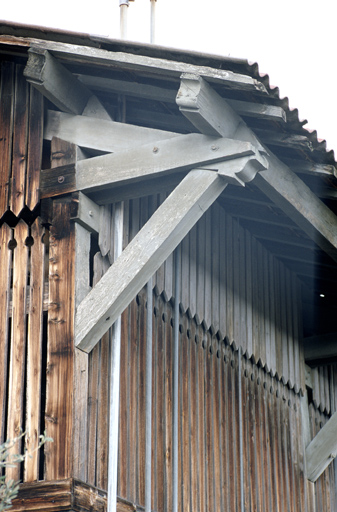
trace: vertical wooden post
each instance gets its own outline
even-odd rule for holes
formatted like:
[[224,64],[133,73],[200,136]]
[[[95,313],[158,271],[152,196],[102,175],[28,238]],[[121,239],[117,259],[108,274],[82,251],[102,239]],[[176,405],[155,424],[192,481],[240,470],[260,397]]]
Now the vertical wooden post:
[[71,214],[71,201],[68,197],[54,200],[52,215],[52,225],[50,231],[49,288],[48,335],[47,366],[47,389],[45,419],[47,434],[54,439],[54,443],[47,443],[45,447],[46,467],[46,480],[54,480],[66,478],[72,476],[73,422],[73,384],[74,362],[74,346],[73,335],[74,331],[75,281],[74,257],[75,251],[75,233],[74,224],[70,222]]

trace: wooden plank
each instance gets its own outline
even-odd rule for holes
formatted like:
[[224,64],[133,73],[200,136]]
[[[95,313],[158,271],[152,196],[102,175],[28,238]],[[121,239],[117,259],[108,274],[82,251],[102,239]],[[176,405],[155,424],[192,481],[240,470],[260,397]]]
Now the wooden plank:
[[[226,183],[213,172],[199,170],[190,173],[167,199],[124,250],[122,254],[102,279],[79,306],[76,317],[76,346],[86,351],[90,351],[97,342],[99,338],[113,323],[118,316],[127,306],[135,294],[140,290],[201,216],[204,210],[208,208],[225,187]],[[124,271],[129,267],[127,279]],[[106,296],[106,286],[109,291],[109,297]]]
[[73,414],[73,377],[74,373],[73,362],[74,355],[73,338],[74,300],[75,285],[74,280],[74,264],[73,257],[75,250],[74,225],[70,222],[71,208],[70,201],[65,200],[53,203],[53,218],[50,233],[49,284],[49,296],[50,302],[48,316],[47,388],[45,416],[46,429],[49,436],[55,441],[45,446],[45,459],[46,463],[45,472],[46,479],[61,479],[67,477],[71,474]]
[[82,116],[78,116],[51,110],[47,110],[46,122],[44,130],[44,139],[51,140],[54,136],[77,145],[81,147],[103,152],[116,152],[130,149],[133,147],[155,142],[161,140],[165,140],[179,136],[179,133],[149,128],[108,120]]
[[224,100],[199,76],[188,76],[184,75],[181,82],[181,86],[176,99],[184,115],[199,129],[204,133],[226,137],[231,137],[252,142],[264,154],[269,165],[268,169],[256,177],[254,182],[259,188],[264,193],[276,204],[316,243],[337,262],[337,239],[336,230],[337,220],[335,214],[317,198],[315,194],[306,186],[304,182],[270,152],[263,148],[254,134]]
[[15,67],[14,63],[8,62],[1,62],[1,75],[0,104],[0,166],[1,170],[0,177],[0,218],[7,211],[9,204],[9,191],[11,171],[12,145],[14,110],[14,79]]
[[28,60],[24,71],[24,75],[29,82],[41,93],[61,110],[75,114],[81,114],[88,102],[91,96],[91,92],[69,71],[54,57],[46,50],[41,50],[31,47],[28,51]]
[[[28,227],[24,221],[20,220],[15,229],[15,234],[16,246],[14,250],[13,265],[13,302],[11,332],[10,363],[9,370],[9,375],[7,439],[12,440],[23,432],[24,379],[25,373],[26,331],[26,306],[28,271],[28,248],[26,244],[26,240],[29,234]],[[7,479],[19,480],[20,476],[20,466],[16,465],[6,470]],[[21,450],[21,439],[13,447],[9,452],[9,460]]]
[[106,50],[83,46],[47,41],[40,41],[34,40],[34,48],[41,50],[49,50],[60,59],[69,60],[77,62],[93,62],[111,69],[111,66],[134,71],[141,71],[162,77],[164,73],[167,78],[176,79],[180,77],[181,73],[196,73],[208,79],[209,81],[225,85],[230,88],[265,93],[266,89],[262,83],[246,75],[237,74],[227,70],[226,71],[205,66],[197,66],[183,62],[143,56],[129,53],[117,52],[111,52]]
[[99,233],[100,227],[100,208],[95,202],[88,198],[85,194],[79,192],[72,195],[72,203],[73,207],[71,220],[75,221],[82,226],[88,231],[92,233]]
[[306,450],[306,476],[311,482],[315,482],[329,465],[336,457],[337,443],[336,437],[337,423],[337,413],[334,413],[328,421],[315,436],[307,447]]
[[20,485],[18,496],[13,501],[11,510],[14,512],[22,512],[24,511],[37,512],[42,509],[49,512],[66,511],[71,509],[72,505],[72,479],[61,479],[57,480],[38,482],[24,483]]
[[43,238],[45,231],[38,217],[31,227],[31,234],[34,243],[31,247],[30,276],[30,295],[28,315],[27,340],[27,373],[26,396],[26,438],[25,436],[26,447],[31,454],[25,463],[25,472],[24,481],[29,482],[39,479],[39,450],[33,451],[38,445],[40,432],[41,408],[41,389],[42,367],[43,311],[44,276],[45,272],[45,244]]
[[[120,186],[134,183],[151,178],[160,178],[170,173],[185,171],[194,168],[203,168],[208,169],[211,164],[216,164],[214,170],[220,169],[217,163],[241,157],[257,155],[251,143],[222,139],[218,139],[198,134],[187,134],[170,139],[140,146],[133,147],[128,150],[124,150],[84,160],[78,162],[76,168],[76,188],[85,193],[96,192],[102,189],[118,185]],[[224,170],[228,169],[231,174],[230,163],[226,162]],[[53,173],[47,170],[42,173],[46,176]],[[54,172],[55,180],[55,185],[58,178],[58,174]],[[238,181],[234,177],[234,184]],[[233,166],[237,165],[234,159]]]
[[[78,76],[79,80],[88,87],[97,91],[119,93],[121,90],[127,96],[140,98],[168,103],[175,103],[176,95],[176,89],[154,86],[134,81],[119,80],[103,77],[92,76],[81,74]],[[259,103],[252,103],[248,101],[242,101],[227,99],[230,106],[240,115],[259,119],[286,122],[286,114],[283,108],[277,106]]]
[[28,85],[22,75],[22,66],[17,65],[15,72],[15,91],[14,114],[13,150],[12,159],[11,187],[10,200],[10,210],[18,217],[25,205],[25,191],[26,179],[27,151],[28,125]]
[[0,228],[0,311],[2,312],[0,316],[0,342],[1,346],[0,357],[0,419],[1,417],[0,430],[1,442],[5,441],[5,427],[6,409],[7,385],[7,374],[8,368],[7,363],[8,359],[9,337],[9,308],[11,277],[11,272],[12,252],[8,246],[12,236],[12,230],[5,222]]
[[43,128],[44,118],[44,106],[43,97],[34,87],[30,86],[29,95],[29,107],[28,130],[28,145],[27,154],[28,154],[26,175],[25,198],[25,204],[32,212],[39,201],[40,177],[40,172],[42,165]]

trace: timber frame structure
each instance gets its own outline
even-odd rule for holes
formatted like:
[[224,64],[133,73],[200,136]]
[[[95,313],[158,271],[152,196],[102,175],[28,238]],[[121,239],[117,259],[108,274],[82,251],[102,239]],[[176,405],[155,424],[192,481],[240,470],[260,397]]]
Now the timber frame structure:
[[8,477],[23,481],[12,511],[77,511],[134,510],[177,511],[335,511],[337,506],[337,348],[335,319],[337,311],[337,163],[316,134],[307,132],[298,116],[259,73],[257,67],[244,61],[29,27],[0,24],[0,423],[2,440],[15,438],[22,430],[26,436],[10,452],[34,448],[42,431],[54,439],[20,466],[8,469]]

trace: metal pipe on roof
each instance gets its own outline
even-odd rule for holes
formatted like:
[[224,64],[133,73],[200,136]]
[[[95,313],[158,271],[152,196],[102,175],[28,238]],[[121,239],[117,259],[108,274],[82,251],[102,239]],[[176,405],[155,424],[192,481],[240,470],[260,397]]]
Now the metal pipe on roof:
[[[129,5],[129,1],[129,0],[119,0],[120,12],[120,38],[122,39],[126,39],[127,35],[127,9]],[[134,1],[135,0],[131,0],[130,1]]]
[[151,14],[150,33],[150,42],[153,43],[155,42],[155,11],[156,1],[158,0],[150,0],[151,4]]

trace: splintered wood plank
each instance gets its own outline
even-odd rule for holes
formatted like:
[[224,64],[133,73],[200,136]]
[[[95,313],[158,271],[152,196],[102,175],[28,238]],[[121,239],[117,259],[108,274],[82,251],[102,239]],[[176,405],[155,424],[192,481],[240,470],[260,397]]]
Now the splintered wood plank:
[[7,224],[3,224],[0,229],[0,312],[0,343],[1,347],[0,356],[0,416],[1,420],[0,427],[0,436],[1,442],[5,440],[5,421],[6,413],[5,409],[7,392],[7,365],[9,341],[9,306],[10,294],[11,268],[12,252],[8,246],[12,236],[12,230]]
[[10,210],[18,217],[25,205],[25,185],[27,158],[28,117],[28,91],[29,93],[28,85],[22,74],[23,66],[16,65],[15,82],[14,124],[13,147],[11,182],[10,199]]
[[40,431],[41,401],[42,351],[43,323],[43,303],[45,260],[45,244],[43,243],[44,229],[39,218],[37,218],[31,228],[31,235],[33,239],[33,244],[31,248],[30,283],[30,296],[28,316],[27,359],[27,374],[26,399],[27,403],[26,418],[26,446],[32,457],[26,459],[25,468],[25,474],[24,481],[30,482],[38,479],[39,459],[39,450],[33,451],[38,444]]
[[44,115],[43,106],[43,97],[34,87],[30,85],[30,99],[29,108],[28,131],[28,155],[26,175],[25,205],[32,211],[35,208],[39,201],[40,176],[40,172],[42,164],[43,127],[43,119]]
[[[9,375],[8,415],[7,438],[12,440],[19,435],[23,430],[24,377],[25,373],[26,329],[26,304],[27,290],[28,268],[28,248],[26,244],[26,240],[29,234],[28,227],[22,219],[17,225],[15,229],[15,239],[17,244],[14,250],[13,265],[13,299],[11,333],[11,341]],[[9,479],[19,480],[20,476],[20,468],[17,464],[16,466],[7,470],[6,474]],[[14,455],[20,452],[21,441],[18,441],[10,451],[9,460]]]
[[9,206],[9,193],[11,170],[12,144],[13,130],[14,106],[14,82],[15,64],[8,62],[1,62],[1,78],[0,101],[0,167],[1,171],[0,176],[0,218],[5,213]]
[[75,287],[74,278],[74,262],[75,244],[74,225],[70,222],[71,212],[71,203],[65,199],[58,202],[54,202],[53,209],[52,225],[50,229],[49,287],[48,338],[47,365],[47,386],[45,420],[47,433],[55,442],[45,445],[45,456],[46,464],[45,471],[46,479],[58,479],[65,478],[71,475],[72,440],[73,420],[73,361],[74,355],[73,340],[74,294]]

